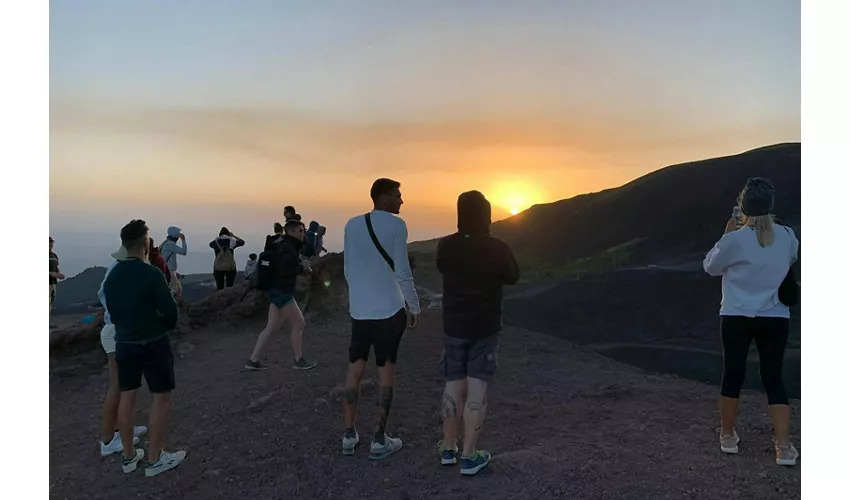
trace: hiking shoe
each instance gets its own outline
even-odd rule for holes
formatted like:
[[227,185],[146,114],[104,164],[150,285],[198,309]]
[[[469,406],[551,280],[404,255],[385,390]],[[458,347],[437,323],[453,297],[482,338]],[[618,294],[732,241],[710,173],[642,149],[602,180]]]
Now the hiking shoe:
[[175,468],[185,459],[186,455],[185,451],[168,452],[164,450],[162,450],[158,461],[154,464],[149,464],[145,470],[145,474],[147,477],[151,477]]
[[475,475],[487,466],[491,459],[491,454],[485,450],[477,450],[473,457],[461,457],[460,474],[470,476]]
[[317,363],[308,361],[302,356],[302,357],[293,363],[293,368],[297,370],[309,370],[315,367]]
[[270,367],[266,365],[259,361],[254,361],[248,360],[245,365],[244,369],[251,371],[261,371],[268,370]]
[[344,434],[342,441],[342,451],[343,455],[350,456],[355,454],[355,449],[360,441],[358,433],[355,431],[353,436],[348,436]]
[[373,460],[380,460],[398,451],[402,448],[402,440],[398,438],[392,438],[385,434],[385,444],[379,444],[373,440],[371,444],[369,458]]
[[[100,453],[102,457],[108,456],[123,451],[123,446],[119,432],[115,431],[113,438],[107,445],[100,440]],[[147,428],[144,426],[134,426],[134,432],[133,445],[138,444],[139,440],[139,436],[143,435],[147,432]]]
[[453,449],[446,448],[443,440],[438,442],[438,448],[440,456],[441,461],[441,465],[453,465],[457,463],[457,459],[458,449],[456,445]]
[[729,454],[737,454],[739,450],[738,445],[740,438],[734,430],[731,436],[720,434],[720,448],[722,452]]
[[775,443],[776,459],[776,464],[783,466],[795,466],[798,458],[799,454],[795,447],[790,443],[786,446],[781,446]]
[[137,468],[138,463],[144,456],[144,450],[140,449],[134,449],[134,456],[131,458],[122,457],[123,459],[122,465],[122,469],[125,474],[134,472]]

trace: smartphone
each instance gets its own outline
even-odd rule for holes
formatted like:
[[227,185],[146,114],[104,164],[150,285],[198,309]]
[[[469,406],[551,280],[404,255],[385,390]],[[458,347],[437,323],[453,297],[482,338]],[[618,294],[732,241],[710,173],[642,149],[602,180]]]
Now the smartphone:
[[743,213],[740,207],[741,206],[736,205],[734,207],[733,205],[732,215],[736,222],[736,226],[739,228],[742,227],[743,223]]

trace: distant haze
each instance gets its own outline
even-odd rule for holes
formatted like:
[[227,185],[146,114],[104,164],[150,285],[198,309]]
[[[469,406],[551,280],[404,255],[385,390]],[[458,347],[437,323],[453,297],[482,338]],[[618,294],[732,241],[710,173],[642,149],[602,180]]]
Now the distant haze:
[[712,1],[679,0],[575,2],[487,0],[417,2],[405,0],[235,2],[219,0],[201,2],[53,0],[50,19],[50,227],[65,272],[71,275],[91,265],[107,265],[121,226],[133,217],[145,218],[160,242],[168,225],[179,225],[186,232],[191,254],[179,261],[183,273],[209,272],[213,256],[207,245],[223,224],[250,243],[236,254],[240,264],[258,248],[287,203],[295,205],[307,221],[315,219],[328,227],[327,249],[340,251],[345,220],[369,209],[368,187],[377,176],[401,180],[411,241],[449,233],[455,225],[454,203],[459,192],[478,188],[492,200],[496,220],[532,205],[616,186],[668,164],[741,152],[761,145],[800,140],[800,3],[788,0]]

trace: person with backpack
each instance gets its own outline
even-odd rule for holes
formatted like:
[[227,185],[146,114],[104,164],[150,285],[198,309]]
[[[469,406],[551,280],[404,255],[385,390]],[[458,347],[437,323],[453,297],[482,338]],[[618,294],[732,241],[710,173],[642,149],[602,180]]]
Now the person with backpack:
[[237,237],[225,227],[222,227],[218,237],[209,244],[215,254],[213,269],[213,273],[216,284],[217,290],[233,287],[237,271],[237,266],[234,253],[235,249],[245,245],[245,241]]
[[310,259],[318,255],[319,253],[317,244],[318,242],[318,234],[320,226],[317,221],[311,221],[305,236],[305,242],[302,250],[302,254],[305,258]]
[[[171,226],[167,230],[167,238],[160,247],[160,252],[167,265],[171,278],[169,282],[175,291],[177,297],[182,299],[182,286],[177,272],[178,268],[177,255],[187,255],[187,244],[184,235],[179,227]],[[183,246],[177,244],[179,240]]]
[[[277,332],[284,323],[288,323],[291,331],[290,335],[294,359],[293,368],[297,370],[308,370],[314,368],[317,363],[306,360],[303,355],[302,339],[305,322],[301,311],[294,297],[297,276],[311,272],[309,265],[301,260],[300,254],[305,235],[304,225],[300,221],[290,220],[282,228],[284,234],[267,236],[265,249],[258,257],[256,271],[252,274],[250,283],[253,288],[266,292],[270,304],[267,324],[258,337],[250,357],[245,365],[245,369],[251,371],[265,371],[270,367],[261,362],[259,358],[264,346],[273,333]],[[281,225],[276,222],[275,230]]]
[[[478,437],[487,413],[487,389],[494,379],[497,368],[497,354],[502,321],[502,297],[504,285],[515,285],[519,279],[519,268],[511,250],[505,242],[490,235],[491,205],[481,192],[471,191],[460,195],[457,202],[457,232],[440,240],[437,249],[436,265],[443,279],[443,352],[439,370],[446,386],[442,397],[443,439],[438,445],[442,465],[455,465],[460,458],[460,474],[475,475],[489,464],[491,455],[487,450],[477,450]],[[462,422],[464,428],[462,450],[457,447]]]
[[165,278],[167,283],[170,283],[171,276],[166,263],[159,250],[156,246],[153,238],[149,238],[149,250],[148,259],[151,264],[162,272]]
[[316,255],[319,256],[323,253],[327,253],[327,251],[323,245],[323,239],[325,234],[327,230],[325,226],[319,226],[315,245],[316,249]]
[[[744,216],[742,227],[738,228],[734,217],[727,222],[724,234],[706,256],[703,263],[704,271],[713,276],[722,276],[722,297],[720,311],[720,325],[724,364],[719,403],[721,426],[719,439],[721,451],[728,454],[738,454],[739,437],[735,429],[740,393],[746,373],[749,349],[754,339],[757,348],[761,381],[767,396],[769,414],[773,425],[776,465],[796,466],[798,454],[790,439],[790,406],[783,379],[783,362],[790,329],[790,306],[795,305],[799,291],[791,267],[798,259],[799,243],[792,229],[775,223],[771,214],[774,204],[774,186],[768,179],[750,177],[739,197],[739,205]],[[789,298],[786,286],[788,281],[792,289]]]

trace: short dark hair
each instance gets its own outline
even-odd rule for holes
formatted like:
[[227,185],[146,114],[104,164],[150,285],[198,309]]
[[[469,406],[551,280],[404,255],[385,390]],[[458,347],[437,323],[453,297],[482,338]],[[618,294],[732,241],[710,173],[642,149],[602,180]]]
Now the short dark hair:
[[284,209],[284,213],[295,213],[296,211],[294,207],[292,206],[285,206]]
[[223,236],[231,234],[227,227],[222,227],[219,233],[219,236]]
[[148,243],[147,238],[147,234],[149,231],[145,221],[140,219],[134,219],[124,226],[121,230],[120,235],[123,247],[128,250],[136,250],[140,248],[144,248]]
[[257,255],[256,253],[253,253],[249,254],[249,259],[252,260],[256,260],[258,256]]
[[387,194],[396,189],[400,188],[401,184],[394,180],[387,178],[378,178],[373,184],[370,191],[370,195],[373,202],[377,202],[382,195]]
[[283,232],[284,228],[279,222],[275,222],[274,225],[274,232],[277,233]]
[[284,232],[288,232],[294,229],[299,226],[303,228],[304,226],[303,222],[302,222],[298,220],[290,220],[285,223],[284,228]]

